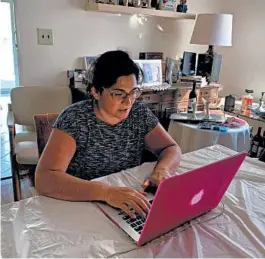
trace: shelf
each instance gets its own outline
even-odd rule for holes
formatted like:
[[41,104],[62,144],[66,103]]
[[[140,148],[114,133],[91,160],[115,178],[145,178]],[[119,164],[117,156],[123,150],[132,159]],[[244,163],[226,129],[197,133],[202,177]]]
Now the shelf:
[[156,17],[166,18],[175,19],[184,19],[195,20],[196,16],[195,14],[181,13],[170,11],[159,10],[144,8],[129,7],[125,6],[107,4],[95,3],[89,3],[87,6],[87,11],[101,12],[106,13],[123,14],[132,15],[134,14],[151,16]]

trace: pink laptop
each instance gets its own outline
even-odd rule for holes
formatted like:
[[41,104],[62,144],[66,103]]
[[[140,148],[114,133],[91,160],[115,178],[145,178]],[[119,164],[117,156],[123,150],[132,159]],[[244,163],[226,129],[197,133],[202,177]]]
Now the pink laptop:
[[217,207],[238,170],[248,153],[242,152],[228,158],[221,160],[182,174],[171,177],[165,180],[160,184],[154,197],[148,197],[152,205],[150,211],[146,219],[136,214],[136,219],[132,219],[125,213],[112,207],[102,203],[96,203],[99,207],[114,223],[128,234],[138,246],[142,245],[164,234],[190,220],[194,219],[207,212]]

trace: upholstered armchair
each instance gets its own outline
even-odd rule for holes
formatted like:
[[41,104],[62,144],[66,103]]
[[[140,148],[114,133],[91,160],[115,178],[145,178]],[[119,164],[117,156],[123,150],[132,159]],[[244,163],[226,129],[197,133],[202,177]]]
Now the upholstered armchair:
[[14,200],[16,201],[21,199],[20,181],[20,172],[23,170],[30,170],[34,171],[39,158],[37,140],[34,122],[34,114],[53,113],[59,113],[66,107],[72,103],[72,97],[70,89],[67,87],[52,87],[30,86],[25,87],[19,87],[11,89],[11,103],[9,106],[7,121],[9,131],[10,147],[10,156],[12,171],[12,175],[14,195]]

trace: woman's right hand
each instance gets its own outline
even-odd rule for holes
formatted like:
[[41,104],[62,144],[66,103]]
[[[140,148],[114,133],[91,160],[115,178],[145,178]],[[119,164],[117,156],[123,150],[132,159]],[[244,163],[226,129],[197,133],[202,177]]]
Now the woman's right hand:
[[128,206],[132,207],[134,210],[144,217],[146,217],[146,215],[149,211],[151,205],[146,198],[144,192],[142,192],[126,187],[120,187],[108,186],[106,190],[105,200],[110,206],[118,208],[122,210],[130,216],[130,217],[135,218],[135,214],[130,210]]

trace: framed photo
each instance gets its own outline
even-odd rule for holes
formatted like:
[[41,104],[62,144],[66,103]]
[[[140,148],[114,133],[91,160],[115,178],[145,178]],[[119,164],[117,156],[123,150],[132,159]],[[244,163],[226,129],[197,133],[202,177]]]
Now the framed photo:
[[144,75],[143,82],[143,87],[154,86],[161,86],[163,82],[162,71],[162,61],[160,60],[134,60],[134,62],[138,64],[142,70]]
[[84,65],[86,70],[88,70],[93,62],[99,57],[95,56],[85,56],[84,59]]

